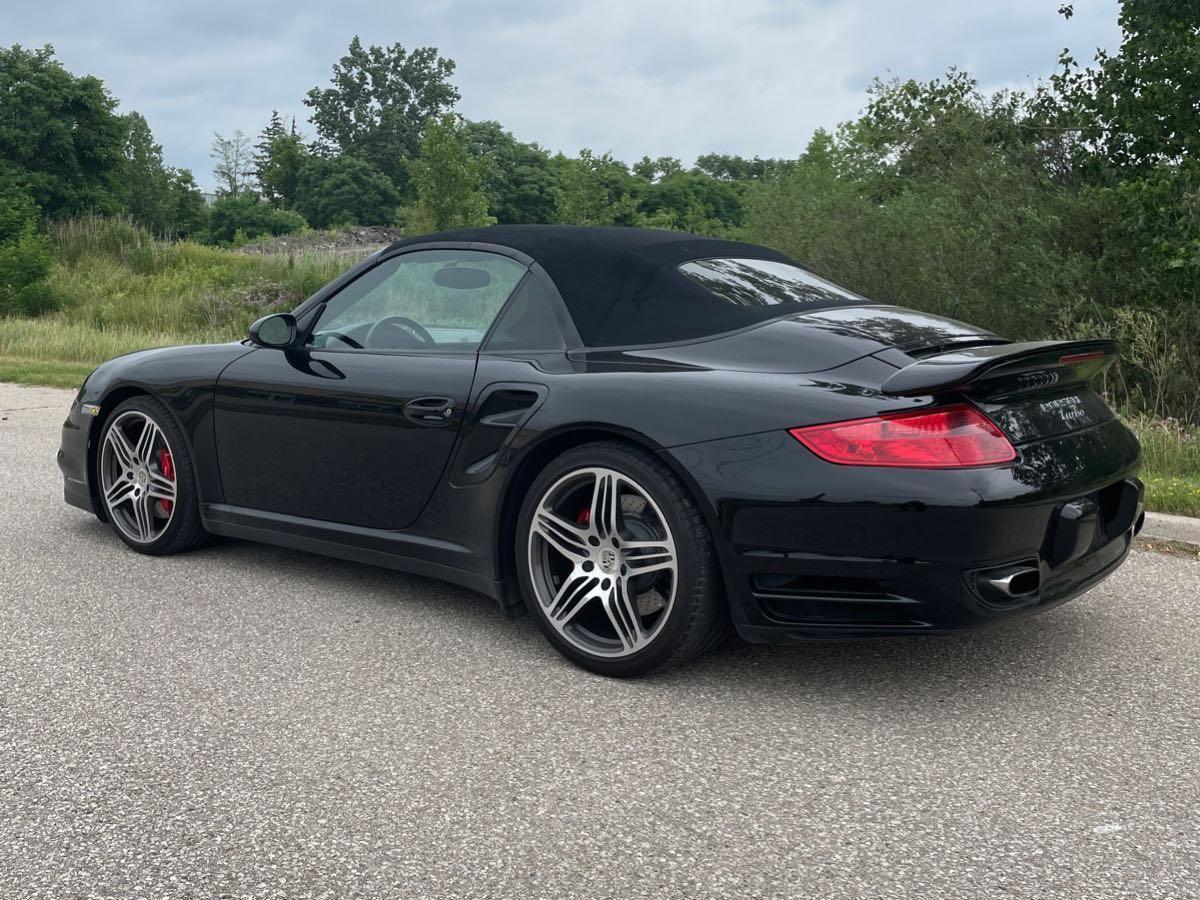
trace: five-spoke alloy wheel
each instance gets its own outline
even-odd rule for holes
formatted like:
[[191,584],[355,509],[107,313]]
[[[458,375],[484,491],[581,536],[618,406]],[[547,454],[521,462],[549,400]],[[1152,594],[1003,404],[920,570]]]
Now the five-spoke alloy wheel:
[[675,544],[661,512],[639,484],[611,468],[596,467],[576,470],[560,478],[542,498],[534,517],[532,535],[527,547],[535,596],[550,623],[565,639],[585,651],[602,656],[627,656],[646,646],[666,623],[678,580]]
[[190,455],[181,430],[165,407],[156,399],[140,396],[129,399],[114,409],[104,424],[95,462],[99,493],[105,516],[126,544],[140,552],[158,555],[186,550],[201,543],[207,536],[201,524]]
[[696,655],[723,635],[724,619],[714,561],[705,523],[688,493],[664,464],[638,448],[618,443],[601,443],[570,450],[545,469],[531,487],[522,516],[519,572],[527,603],[548,639],[567,657],[591,670],[611,675],[636,675]]
[[106,509],[113,524],[128,539],[140,544],[150,544],[162,536],[172,521],[177,493],[177,484],[172,451],[161,429],[148,414],[139,410],[128,410],[117,416],[107,428],[100,452],[100,482]]

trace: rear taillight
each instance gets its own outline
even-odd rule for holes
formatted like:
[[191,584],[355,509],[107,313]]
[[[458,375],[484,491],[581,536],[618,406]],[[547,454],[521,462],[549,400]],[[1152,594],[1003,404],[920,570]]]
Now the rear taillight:
[[994,423],[974,407],[963,404],[925,411],[895,414],[791,429],[790,433],[816,455],[829,462],[846,465],[924,468],[959,468],[1001,464],[1014,460],[1017,454],[1011,443]]

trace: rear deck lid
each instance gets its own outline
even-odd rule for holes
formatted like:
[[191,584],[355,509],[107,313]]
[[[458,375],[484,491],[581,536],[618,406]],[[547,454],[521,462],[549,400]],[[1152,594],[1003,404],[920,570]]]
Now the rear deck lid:
[[1004,339],[985,329],[949,318],[896,306],[872,305],[828,309],[811,312],[797,319],[812,327],[834,334],[852,335],[876,341],[884,348],[897,350],[906,354],[923,357],[940,353],[958,347],[1007,343]]
[[814,373],[832,369],[859,358],[886,351],[890,355],[881,357],[898,366],[912,361],[906,354],[933,354],[950,348],[1004,343],[1002,339],[988,331],[949,319],[904,308],[873,305],[832,308],[781,318],[740,331],[675,346],[629,351],[624,355],[716,369],[770,373]]

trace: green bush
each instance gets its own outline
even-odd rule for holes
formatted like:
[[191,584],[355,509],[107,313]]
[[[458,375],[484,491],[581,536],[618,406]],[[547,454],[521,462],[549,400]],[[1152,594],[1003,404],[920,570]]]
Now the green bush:
[[31,227],[19,236],[0,245],[0,314],[38,316],[56,307],[56,299],[45,280],[51,268],[51,261],[49,241]]
[[39,315],[55,307],[55,296],[46,283],[51,266],[49,241],[37,231],[38,208],[29,192],[19,187],[10,185],[0,190],[0,315]]
[[30,192],[14,184],[0,185],[0,245],[16,239],[28,229],[36,224],[39,212],[38,208]]
[[209,243],[229,246],[247,242],[263,237],[295,233],[307,227],[307,222],[299,213],[275,208],[264,202],[256,194],[244,194],[237,196],[225,196],[218,199],[210,208],[208,238]]

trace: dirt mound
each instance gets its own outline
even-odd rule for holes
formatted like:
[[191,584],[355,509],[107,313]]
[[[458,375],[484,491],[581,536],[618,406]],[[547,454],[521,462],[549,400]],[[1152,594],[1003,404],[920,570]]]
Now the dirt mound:
[[301,234],[285,235],[252,243],[239,248],[238,252],[249,254],[267,254],[315,251],[361,254],[387,245],[403,237],[402,229],[386,226],[350,226],[332,231],[313,231]]

